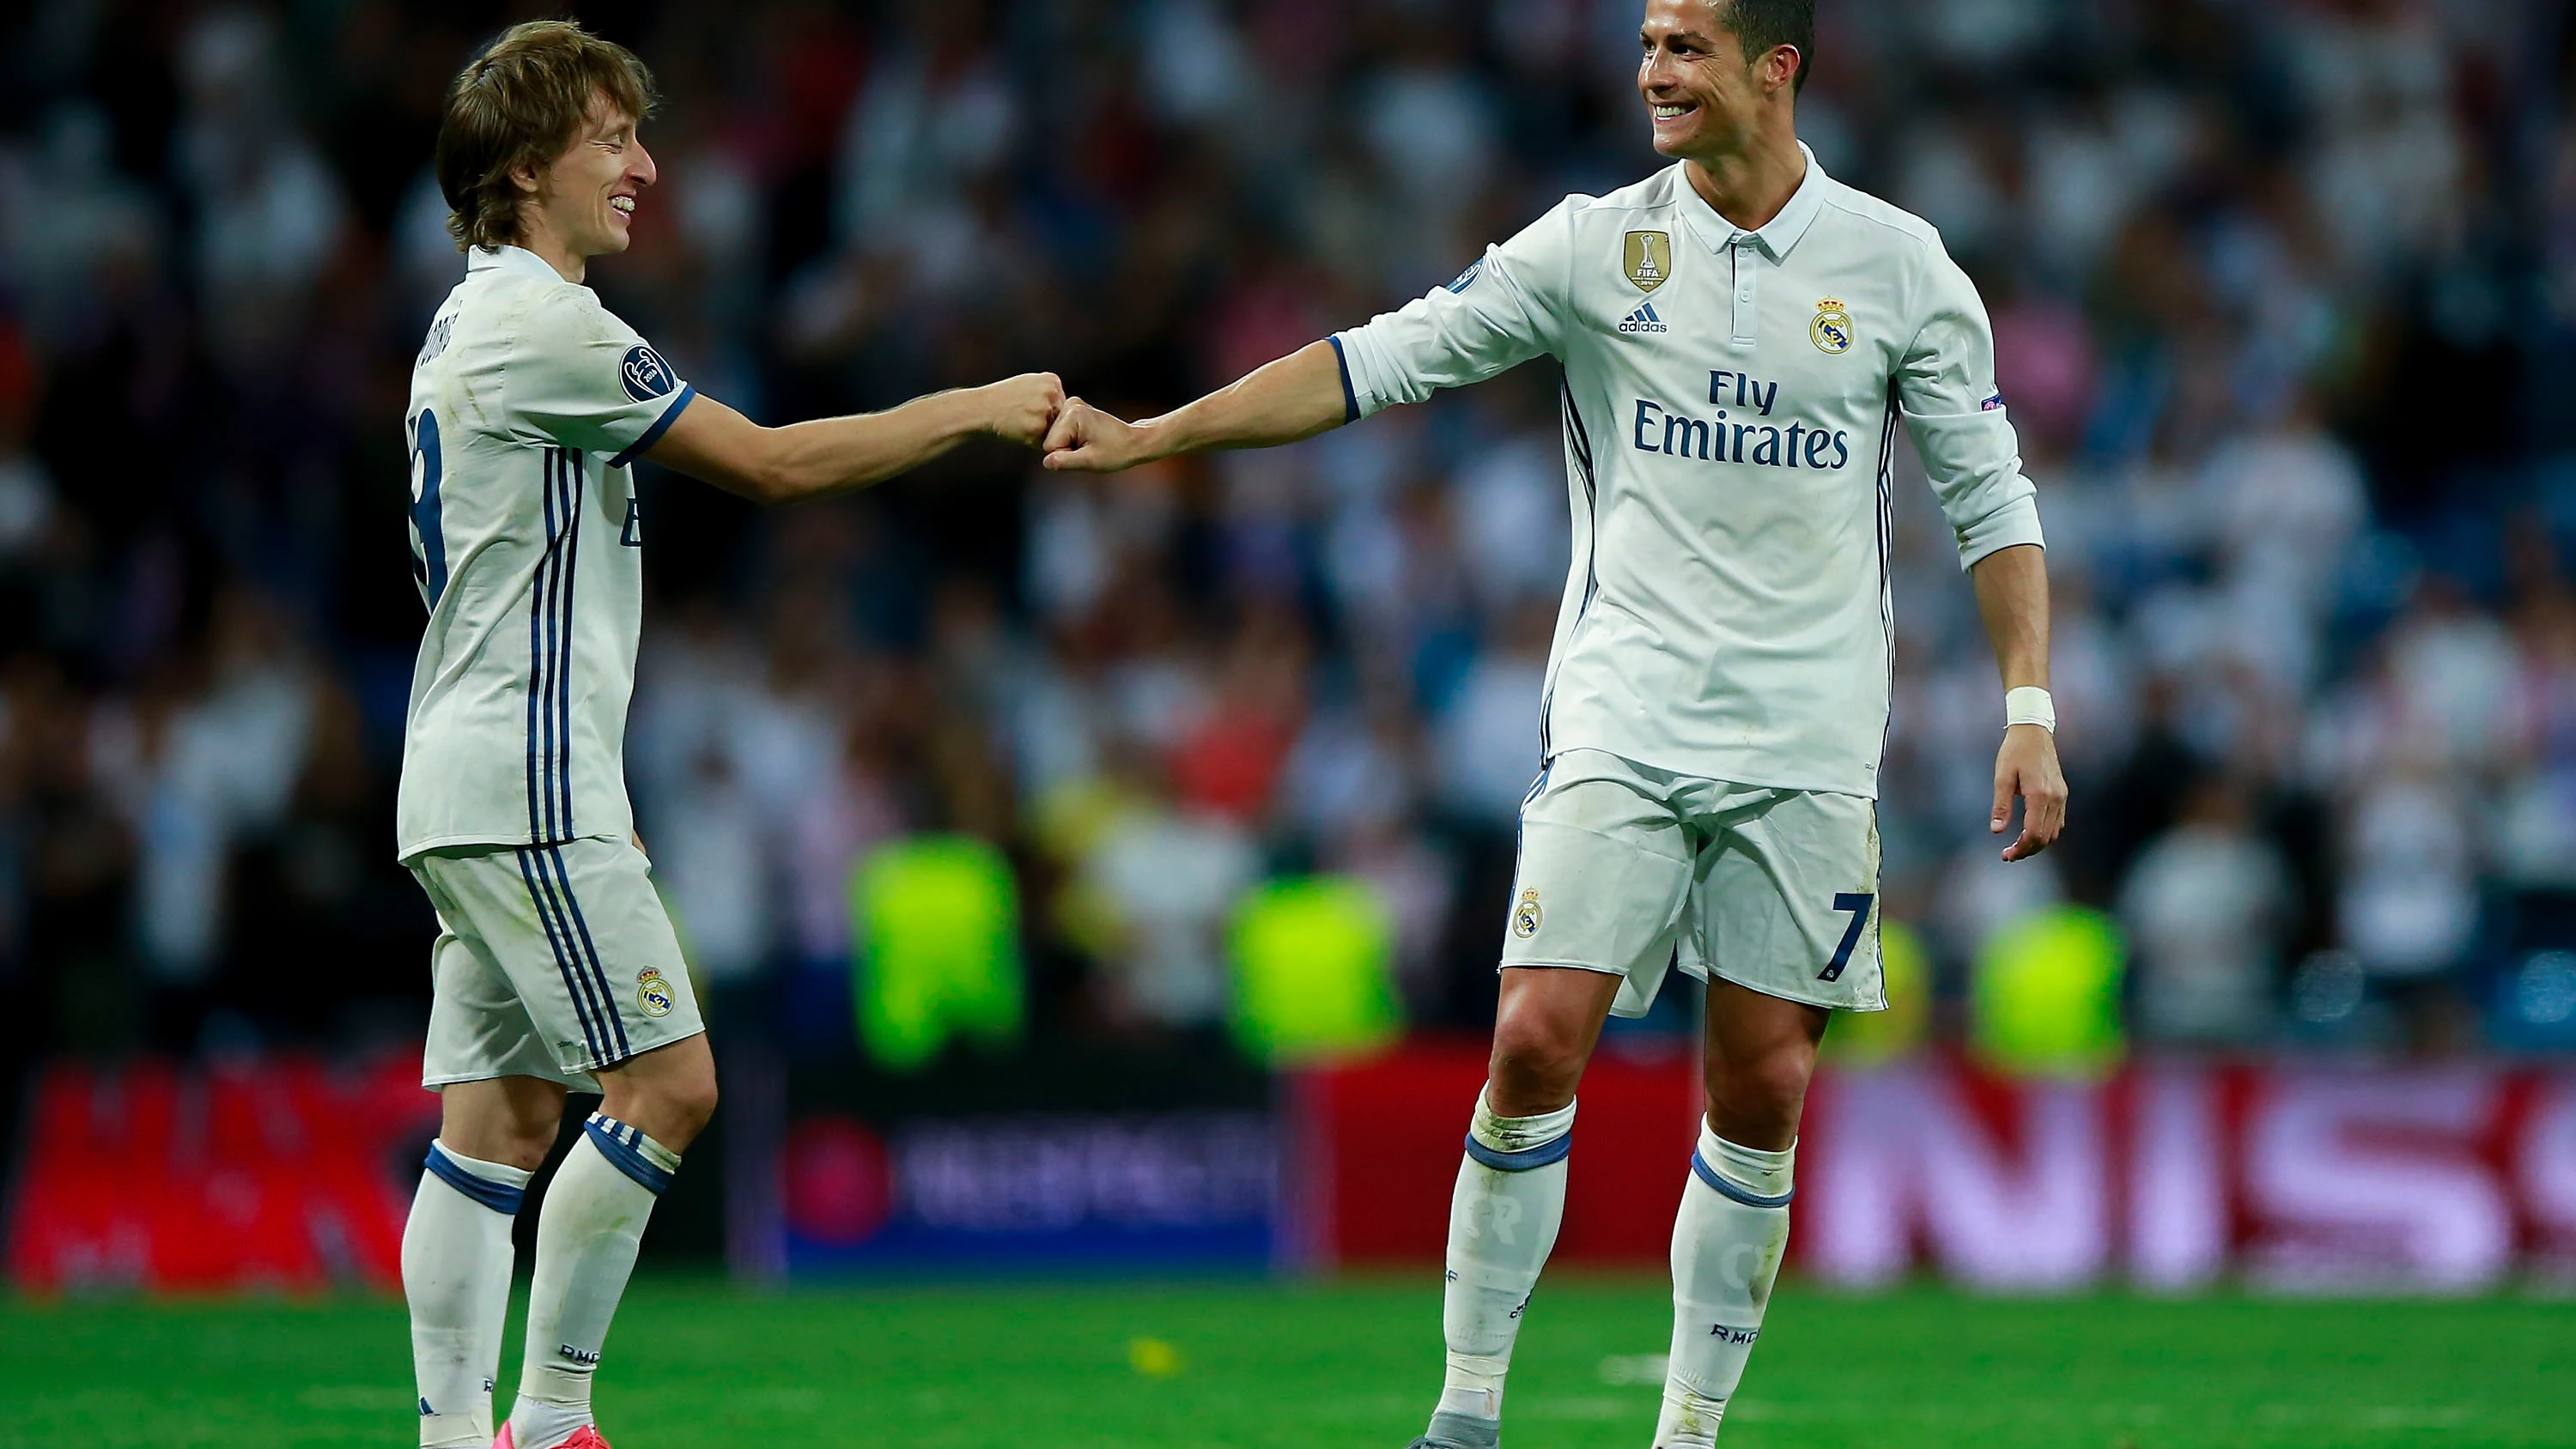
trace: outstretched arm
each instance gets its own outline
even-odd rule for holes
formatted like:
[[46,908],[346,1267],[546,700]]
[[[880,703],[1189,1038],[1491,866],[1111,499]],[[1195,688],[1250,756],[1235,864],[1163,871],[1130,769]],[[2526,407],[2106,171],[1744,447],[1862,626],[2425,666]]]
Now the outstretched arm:
[[1185,452],[1271,446],[1302,440],[1391,406],[1422,401],[1437,390],[1478,382],[1551,350],[1560,333],[1557,305],[1569,285],[1571,198],[1506,243],[1490,249],[1452,282],[1364,325],[1302,348],[1173,413],[1132,425],[1074,400],[1047,435],[1045,466],[1058,471],[1110,472]]
[[[2007,691],[2025,687],[2045,690],[2048,683],[2049,609],[2044,550],[2033,544],[2001,548],[1979,560],[1971,569],[1976,598]],[[2035,723],[2008,724],[1997,758],[1990,833],[2000,835],[2008,829],[2016,795],[2024,801],[2022,827],[2017,839],[2001,853],[2006,862],[2030,858],[2049,847],[2064,827],[2067,793],[2051,729]]]
[[1337,350],[1330,340],[1313,343],[1171,413],[1130,424],[1073,398],[1059,413],[1045,440],[1045,467],[1056,470],[1112,472],[1177,454],[1219,449],[1267,447],[1302,440],[1343,424],[1351,411]]
[[653,461],[766,505],[793,502],[863,487],[928,463],[974,434],[989,434],[1030,447],[1042,443],[1064,400],[1056,375],[1033,372],[979,387],[931,394],[879,413],[814,420],[765,428],[713,399],[697,396],[645,454]]

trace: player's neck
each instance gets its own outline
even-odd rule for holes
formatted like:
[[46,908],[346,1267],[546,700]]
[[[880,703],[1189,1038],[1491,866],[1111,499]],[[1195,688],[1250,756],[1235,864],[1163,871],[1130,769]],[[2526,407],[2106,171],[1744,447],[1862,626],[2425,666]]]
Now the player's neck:
[[1684,170],[1691,186],[1724,220],[1746,231],[1758,231],[1777,217],[1804,183],[1807,163],[1791,126],[1784,117],[1779,124],[1759,127],[1742,150],[1690,158]]
[[515,244],[537,255],[568,282],[582,284],[586,277],[586,257],[575,253],[544,222],[541,214],[523,213],[525,220],[521,228],[522,235]]

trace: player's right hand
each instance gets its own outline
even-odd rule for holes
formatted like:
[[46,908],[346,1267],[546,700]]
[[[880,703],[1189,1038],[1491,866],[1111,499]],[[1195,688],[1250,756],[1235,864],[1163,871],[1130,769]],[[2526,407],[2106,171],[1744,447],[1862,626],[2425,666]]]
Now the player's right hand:
[[1054,373],[1040,372],[1015,376],[987,385],[985,389],[991,408],[986,430],[1007,441],[1034,448],[1042,445],[1066,400],[1060,379]]
[[1105,473],[1118,471],[1147,460],[1142,429],[1073,397],[1060,411],[1046,437],[1043,465],[1050,470]]

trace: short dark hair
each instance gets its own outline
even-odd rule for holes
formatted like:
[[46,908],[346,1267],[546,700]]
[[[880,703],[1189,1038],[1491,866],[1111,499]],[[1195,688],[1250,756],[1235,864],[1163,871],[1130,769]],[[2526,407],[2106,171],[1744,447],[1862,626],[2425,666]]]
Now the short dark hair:
[[449,229],[461,249],[506,245],[519,239],[521,194],[510,176],[521,165],[543,168],[572,144],[588,122],[595,97],[602,95],[618,111],[639,121],[651,113],[655,99],[651,75],[634,54],[565,20],[539,20],[513,26],[467,64],[448,87],[435,153],[435,174],[450,210]]
[[1790,45],[1798,51],[1801,60],[1793,82],[1793,95],[1803,90],[1815,63],[1815,0],[1715,0],[1720,23],[1736,35],[1749,65],[1779,45]]

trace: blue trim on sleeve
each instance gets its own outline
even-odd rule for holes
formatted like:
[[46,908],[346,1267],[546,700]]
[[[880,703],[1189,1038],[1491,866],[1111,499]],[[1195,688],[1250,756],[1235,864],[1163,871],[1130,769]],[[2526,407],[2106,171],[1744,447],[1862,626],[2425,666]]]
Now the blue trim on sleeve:
[[479,1177],[455,1161],[434,1141],[424,1161],[426,1170],[471,1200],[504,1216],[515,1217],[524,1203],[525,1189]]
[[1562,1161],[1571,1153],[1571,1130],[1556,1138],[1528,1149],[1506,1152],[1491,1148],[1470,1133],[1464,1142],[1467,1155],[1486,1167],[1502,1172],[1519,1172],[1532,1170]]
[[1338,370],[1346,407],[1345,424],[1357,421],[1361,416],[1343,344],[1338,335],[1327,338],[1335,352]]
[[639,1129],[595,1113],[584,1123],[584,1130],[593,1146],[613,1166],[657,1196],[671,1184],[674,1174],[648,1160],[633,1142],[641,1136]]
[[665,432],[696,396],[693,385],[683,384],[679,392],[665,412],[632,444],[609,461],[609,467],[623,467],[636,457],[647,451]]
[[1710,1187],[1729,1199],[1745,1206],[1762,1209],[1786,1208],[1794,1196],[1794,1190],[1774,1197],[1754,1193],[1721,1175],[1694,1150],[1690,1159],[1694,1174]]

